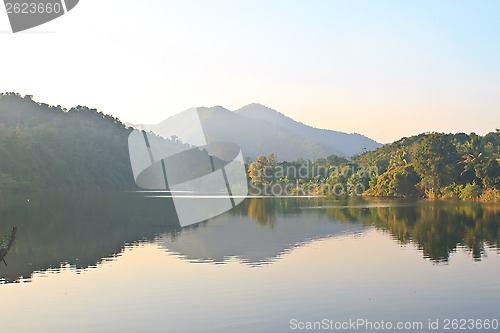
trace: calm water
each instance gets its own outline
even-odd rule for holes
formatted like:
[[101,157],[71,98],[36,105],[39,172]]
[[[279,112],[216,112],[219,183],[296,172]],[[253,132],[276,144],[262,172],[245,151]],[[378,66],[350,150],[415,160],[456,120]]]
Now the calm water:
[[[0,237],[7,243],[12,226],[18,226],[15,241],[0,268],[0,296],[4,306],[0,315],[0,332],[295,332],[300,324],[328,319],[337,322],[361,319],[375,322],[423,322],[423,329],[398,330],[402,332],[427,332],[428,321],[440,320],[438,332],[451,332],[443,328],[445,319],[500,319],[499,303],[500,295],[500,205],[418,201],[360,200],[346,201],[320,198],[248,199],[235,209],[215,218],[187,228],[180,228],[169,199],[145,197],[136,193],[121,194],[3,195],[0,201]],[[350,332],[381,332],[360,326]]]

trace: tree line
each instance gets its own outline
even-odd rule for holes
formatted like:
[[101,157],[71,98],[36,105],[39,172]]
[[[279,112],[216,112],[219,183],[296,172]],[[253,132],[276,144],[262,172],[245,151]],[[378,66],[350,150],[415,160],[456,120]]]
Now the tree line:
[[427,133],[405,138],[355,157],[350,160],[340,157],[332,156],[314,161],[297,160],[292,162],[278,162],[276,156],[260,156],[248,165],[248,173],[251,189],[254,193],[276,195],[279,189],[281,195],[358,195],[382,197],[477,200],[488,201],[500,201],[500,129],[482,136],[473,133],[469,134],[461,133],[455,134]]
[[32,96],[22,96],[16,93],[2,93],[0,97],[0,190],[56,190],[133,189],[135,185],[129,162],[127,140],[131,129],[114,117],[83,106],[66,109],[60,106],[53,106],[33,101]]

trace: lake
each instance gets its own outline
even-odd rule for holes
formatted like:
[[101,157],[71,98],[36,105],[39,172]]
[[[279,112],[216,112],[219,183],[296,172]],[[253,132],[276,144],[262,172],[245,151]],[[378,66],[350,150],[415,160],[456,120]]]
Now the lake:
[[18,227],[14,242],[0,267],[0,296],[3,302],[0,325],[2,332],[286,332],[319,330],[361,332],[387,331],[414,332],[437,332],[461,331],[460,325],[472,332],[479,330],[479,325],[492,327],[486,331],[498,331],[500,286],[500,205],[490,204],[404,200],[311,198],[248,198],[234,209],[204,222],[184,228],[180,227],[170,197],[131,192],[127,193],[2,194],[0,202],[0,237],[6,242],[13,226]]

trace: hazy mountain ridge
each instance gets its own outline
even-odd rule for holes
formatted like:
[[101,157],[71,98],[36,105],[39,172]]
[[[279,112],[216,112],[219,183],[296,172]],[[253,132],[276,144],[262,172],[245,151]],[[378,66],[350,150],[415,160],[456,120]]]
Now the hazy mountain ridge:
[[[348,133],[327,129],[323,129],[314,127],[295,120],[285,115],[280,112],[263,105],[257,103],[253,103],[239,109],[234,112],[251,119],[258,119],[268,121],[293,132],[298,135],[308,138],[312,138],[320,143],[336,147],[342,152],[347,156],[351,156],[361,153],[365,150],[370,151],[382,146],[383,145],[359,133]],[[338,142],[342,142],[342,148],[337,147]]]
[[[267,155],[275,152],[281,160],[292,160],[298,158],[314,159],[321,156],[338,155],[343,154],[331,147],[295,135],[289,131],[266,121],[255,120],[244,117],[219,106],[210,108],[201,107],[196,109],[203,125],[205,136],[208,141],[227,141],[239,144],[245,157],[253,159],[260,155]],[[193,132],[192,124],[186,122],[182,119],[183,113],[170,117],[157,125],[144,126],[146,129],[164,137],[169,138],[174,135],[182,141],[191,141],[197,134]],[[190,109],[184,112],[194,110]]]
[[251,104],[235,111],[231,111],[221,106],[192,108],[171,117],[156,125],[145,125],[146,129],[164,137],[169,138],[174,135],[181,140],[191,140],[194,135],[192,125],[183,119],[185,114],[194,110],[198,112],[207,141],[227,141],[239,144],[245,157],[253,159],[260,155],[267,155],[274,152],[280,160],[294,160],[299,158],[314,159],[325,157],[331,155],[350,156],[360,153],[365,149],[370,150],[378,148],[382,145],[359,134],[350,134],[328,130],[318,129],[298,122],[274,110],[259,104]]

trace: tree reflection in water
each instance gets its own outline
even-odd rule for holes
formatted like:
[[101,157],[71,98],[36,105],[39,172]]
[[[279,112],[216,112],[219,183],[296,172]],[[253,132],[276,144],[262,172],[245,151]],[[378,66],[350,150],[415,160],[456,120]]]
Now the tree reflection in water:
[[[394,240],[402,244],[416,244],[426,258],[436,262],[448,261],[451,253],[460,248],[467,249],[475,261],[481,260],[487,247],[499,250],[500,240],[500,205],[480,203],[385,200],[306,198],[249,198],[232,210],[221,216],[187,228],[180,228],[171,199],[149,198],[141,194],[32,194],[28,202],[25,196],[5,196],[0,203],[0,235],[9,235],[13,224],[19,227],[15,241],[8,255],[8,266],[0,267],[0,280],[6,282],[18,280],[22,276],[28,279],[33,272],[54,269],[67,264],[77,269],[93,267],[104,259],[120,255],[125,246],[142,242],[155,242],[161,237],[167,237],[174,246],[181,249],[180,243],[189,248],[194,235],[200,243],[214,244],[214,252],[223,257],[242,252],[244,244],[263,247],[261,253],[280,253],[289,248],[309,240],[338,234],[343,230],[357,230],[364,226],[376,228],[388,232]],[[259,228],[249,228],[255,222]],[[205,253],[194,253],[202,258]],[[212,238],[219,241],[209,243]],[[182,236],[182,242],[176,239]],[[266,228],[273,232],[266,233]]]
[[262,226],[274,227],[276,223],[276,214],[290,214],[297,213],[297,208],[312,207],[319,214],[326,214],[330,219],[346,223],[359,222],[389,232],[391,236],[401,244],[415,243],[423,253],[424,257],[436,261],[447,261],[450,254],[460,247],[466,248],[471,254],[474,260],[479,261],[483,255],[486,247],[499,249],[500,241],[500,206],[494,204],[451,201],[434,201],[370,200],[359,198],[352,198],[348,200],[330,200],[322,198],[305,199],[301,198],[288,198],[282,199],[264,198],[254,198],[248,200],[239,210],[244,209],[248,210],[248,216]]

